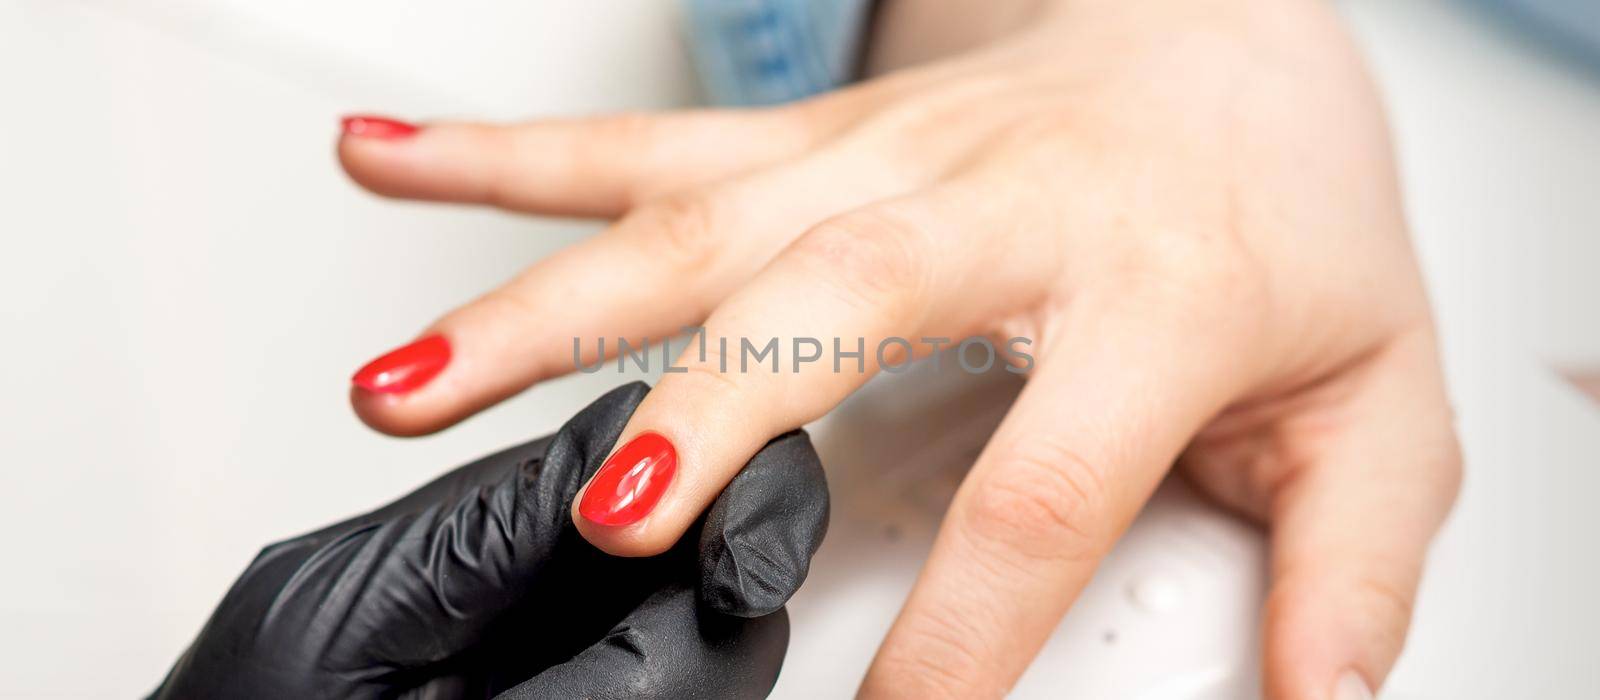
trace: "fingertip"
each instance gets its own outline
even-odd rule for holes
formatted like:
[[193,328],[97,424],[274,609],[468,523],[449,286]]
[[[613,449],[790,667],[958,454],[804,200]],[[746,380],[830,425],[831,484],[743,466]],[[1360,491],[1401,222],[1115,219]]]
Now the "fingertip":
[[355,138],[385,141],[403,140],[413,136],[421,129],[418,125],[401,120],[383,116],[367,114],[346,115],[339,120],[343,135]]
[[671,549],[682,536],[683,530],[668,519],[654,518],[678,476],[679,456],[674,441],[659,431],[644,430],[622,440],[574,498],[571,516],[580,533],[598,548],[616,556],[637,557],[655,556]]
[[364,423],[383,433],[399,436],[415,436],[434,432],[454,422],[440,416],[438,410],[426,410],[429,405],[437,406],[440,392],[448,394],[448,389],[440,389],[440,376],[448,370],[455,356],[452,340],[443,332],[432,332],[383,354],[366,363],[351,376],[350,399],[352,407]]
[[411,183],[411,173],[416,170],[409,144],[389,139],[381,139],[355,136],[342,132],[336,144],[336,154],[341,167],[350,179],[362,188],[381,196],[399,198],[420,196],[421,192]]
[[448,123],[429,123],[417,124],[375,115],[351,115],[340,119],[340,134],[336,146],[336,154],[342,168],[351,179],[366,190],[385,197],[437,201],[452,201],[463,197],[463,193],[457,191],[468,172],[462,172],[459,154],[453,154],[449,147],[458,126]]
[[353,384],[371,393],[397,395],[410,393],[427,385],[448,367],[454,354],[450,340],[443,334],[433,333],[390,351],[370,361],[355,372],[351,378]]
[[361,421],[369,427],[381,433],[396,437],[418,437],[435,433],[447,427],[448,423],[423,419],[418,413],[403,410],[407,401],[404,395],[374,392],[352,382],[349,392],[349,401],[354,412]]
[[1331,700],[1374,700],[1374,694],[1369,683],[1354,669],[1344,671],[1335,683],[1331,695]]
[[619,527],[602,525],[594,522],[580,513],[578,503],[584,495],[581,491],[571,511],[570,516],[581,536],[596,548],[612,556],[635,558],[659,556],[672,549],[678,538],[651,531],[645,522]]
[[[1281,578],[1270,592],[1266,603],[1264,668],[1266,696],[1294,700],[1349,700],[1373,697],[1371,689],[1379,685],[1367,679],[1384,679],[1403,646],[1409,610],[1383,594],[1382,600],[1348,580],[1326,572],[1319,575],[1302,574]],[[1365,688],[1367,695],[1351,694]]]
[[1342,657],[1339,644],[1314,630],[1327,628],[1325,622],[1319,620],[1314,606],[1309,606],[1295,586],[1279,583],[1270,591],[1265,604],[1263,666],[1264,696],[1300,700],[1322,700],[1316,696],[1325,686],[1319,679],[1326,673],[1325,669],[1337,666],[1335,659]]

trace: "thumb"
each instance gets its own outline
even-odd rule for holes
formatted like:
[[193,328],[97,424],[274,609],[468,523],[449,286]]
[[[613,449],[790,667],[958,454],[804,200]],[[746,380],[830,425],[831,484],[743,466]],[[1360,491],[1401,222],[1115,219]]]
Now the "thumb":
[[[348,609],[345,638],[373,659],[401,667],[414,667],[440,661],[477,643],[496,622],[562,573],[561,568],[547,565],[568,545],[590,550],[573,531],[566,515],[579,486],[596,470],[648,388],[637,382],[610,391],[572,418],[552,438],[497,453],[453,472],[395,505],[410,504],[412,509],[357,529],[322,548],[296,576],[323,588],[317,608]],[[459,479],[455,475],[488,472],[498,474],[497,480]],[[427,501],[413,502],[424,493]]]

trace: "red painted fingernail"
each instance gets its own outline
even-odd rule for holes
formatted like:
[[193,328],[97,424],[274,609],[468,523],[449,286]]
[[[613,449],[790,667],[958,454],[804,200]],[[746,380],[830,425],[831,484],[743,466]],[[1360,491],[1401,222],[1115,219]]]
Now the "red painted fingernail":
[[368,363],[353,375],[352,382],[366,390],[378,393],[406,393],[421,387],[441,372],[451,359],[451,349],[448,340],[443,335],[431,335],[394,350]]
[[392,140],[410,137],[418,131],[419,127],[409,123],[384,117],[369,115],[345,116],[341,121],[344,133],[352,136]]
[[608,459],[597,472],[587,487],[579,507],[580,514],[591,522],[608,526],[624,526],[636,522],[650,512],[657,503],[674,476],[677,459],[675,448],[669,440],[658,433],[646,432],[635,437]]

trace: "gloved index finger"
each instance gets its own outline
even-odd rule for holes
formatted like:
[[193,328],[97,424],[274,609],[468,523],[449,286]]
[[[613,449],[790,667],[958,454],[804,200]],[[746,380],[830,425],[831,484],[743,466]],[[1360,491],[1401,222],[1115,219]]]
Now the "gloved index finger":
[[[387,514],[317,550],[293,578],[316,587],[309,595],[295,596],[302,617],[339,615],[339,647],[390,666],[414,668],[442,661],[480,642],[508,613],[536,602],[538,590],[582,567],[577,560],[554,566],[562,557],[597,555],[573,531],[566,514],[581,483],[596,470],[647,389],[641,382],[614,389],[582,410],[537,450],[512,448],[466,466],[377,513]],[[497,475],[493,481],[477,476],[459,477],[464,471]]]

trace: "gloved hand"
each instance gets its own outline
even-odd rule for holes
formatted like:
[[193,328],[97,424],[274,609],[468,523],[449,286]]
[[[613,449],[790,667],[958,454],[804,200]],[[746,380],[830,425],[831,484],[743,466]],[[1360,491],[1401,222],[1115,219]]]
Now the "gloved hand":
[[700,534],[660,557],[630,559],[608,556],[582,540],[568,513],[577,490],[597,470],[648,387],[638,382],[612,391],[586,408],[554,434],[473,462],[372,513],[265,548],[242,574],[153,698],[489,697],[515,698],[620,697],[763,697],[775,683],[788,642],[788,622],[782,606],[801,583],[827,526],[828,493],[819,461],[804,432],[791,432],[770,442],[726,489],[702,522]]

